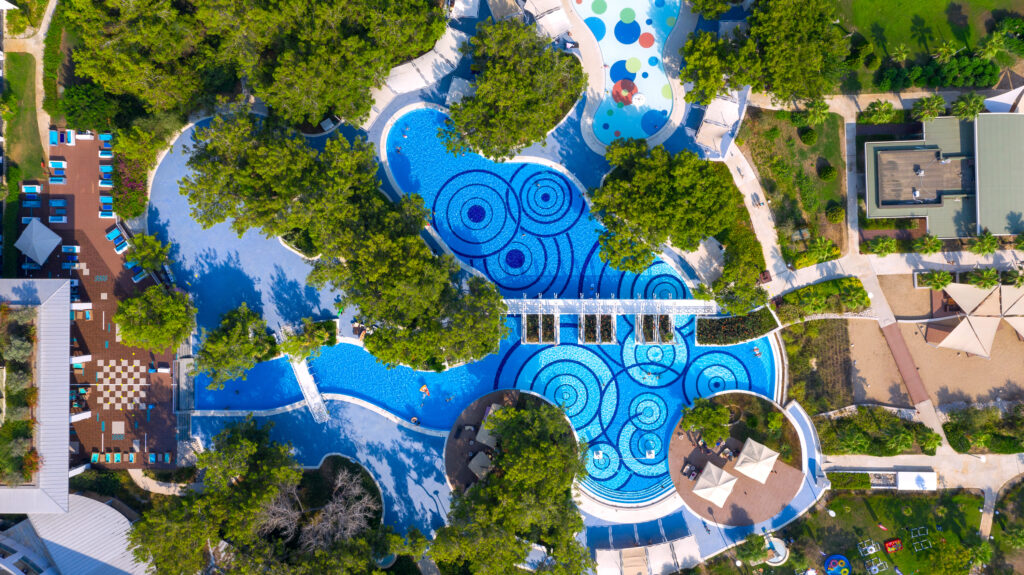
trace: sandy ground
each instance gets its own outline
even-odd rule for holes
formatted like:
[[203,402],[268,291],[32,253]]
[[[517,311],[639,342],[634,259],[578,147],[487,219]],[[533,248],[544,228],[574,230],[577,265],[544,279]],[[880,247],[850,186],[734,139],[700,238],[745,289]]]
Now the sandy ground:
[[1024,342],[1018,341],[1014,329],[1002,321],[994,342],[991,358],[969,357],[964,353],[933,347],[924,341],[923,324],[901,323],[900,327],[929,394],[936,404],[941,404],[962,401],[990,401],[998,397],[1005,400],[1024,399]]
[[873,402],[896,406],[910,406],[910,401],[907,395],[900,375],[885,338],[876,321],[866,320],[849,320],[847,325],[851,346],[850,350],[851,362],[851,379],[855,403]]
[[879,275],[878,279],[883,292],[897,319],[922,319],[930,317],[930,289],[914,289],[912,275]]

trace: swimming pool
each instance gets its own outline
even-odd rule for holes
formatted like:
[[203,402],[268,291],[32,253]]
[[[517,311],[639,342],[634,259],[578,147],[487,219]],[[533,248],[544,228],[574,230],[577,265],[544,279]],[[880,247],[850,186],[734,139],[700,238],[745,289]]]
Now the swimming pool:
[[407,194],[420,194],[430,212],[430,225],[456,256],[491,279],[506,297],[544,297],[687,298],[689,292],[677,273],[660,260],[639,276],[616,271],[598,258],[598,237],[603,228],[590,215],[582,190],[573,178],[557,169],[535,163],[497,163],[475,154],[452,157],[436,134],[444,127],[446,114],[432,109],[418,109],[398,117],[386,138],[387,165],[397,187]]
[[576,0],[572,5],[597,40],[605,65],[605,98],[600,104],[593,121],[594,133],[601,142],[608,144],[617,138],[649,138],[664,127],[673,108],[672,80],[667,75],[662,58],[663,47],[678,18],[680,7],[680,0],[650,0],[643,2],[628,0]]

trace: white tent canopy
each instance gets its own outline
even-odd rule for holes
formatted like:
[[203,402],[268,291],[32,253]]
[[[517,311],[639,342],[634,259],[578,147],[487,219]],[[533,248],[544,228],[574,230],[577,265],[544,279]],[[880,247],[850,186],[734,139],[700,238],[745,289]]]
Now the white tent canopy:
[[953,283],[946,286],[944,290],[948,295],[954,299],[957,304],[965,314],[972,314],[977,307],[995,290],[995,288],[983,289],[968,284],[958,283]]
[[967,316],[961,322],[939,345],[940,348],[952,349],[988,358],[990,356],[993,343],[1001,318],[997,317]]
[[777,452],[750,438],[747,438],[734,466],[735,470],[761,483],[765,483],[770,475],[779,456]]
[[1003,319],[1007,321],[1017,332],[1021,338],[1024,338],[1024,316],[1016,316],[1012,317],[1004,317]]
[[1024,288],[1017,288],[1009,285],[1005,285],[1000,287],[1002,292],[1001,299],[1001,311],[1003,316],[1024,316]]
[[736,483],[736,477],[717,466],[709,462],[698,479],[694,487],[693,493],[709,501],[718,507],[722,507],[731,493]]
[[985,100],[985,107],[989,112],[998,113],[1024,113],[1024,87],[1020,87],[1003,93]]
[[19,7],[5,0],[0,0],[0,11],[17,10],[19,9]]
[[51,230],[38,219],[33,218],[15,243],[16,248],[41,266],[61,241],[60,236]]
[[571,26],[569,19],[565,12],[560,9],[545,14],[537,18],[537,24],[541,33],[551,38],[556,38],[564,34],[570,30]]

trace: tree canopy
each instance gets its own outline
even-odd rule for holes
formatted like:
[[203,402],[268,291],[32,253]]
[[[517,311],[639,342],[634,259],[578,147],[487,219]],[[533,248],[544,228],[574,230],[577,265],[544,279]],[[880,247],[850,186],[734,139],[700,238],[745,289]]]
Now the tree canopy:
[[153,235],[140,234],[132,238],[132,248],[127,255],[127,260],[136,263],[145,270],[151,271],[160,270],[164,264],[169,261],[170,245],[163,243],[160,239]]
[[545,547],[549,560],[542,570],[546,573],[570,575],[584,572],[593,566],[588,550],[576,540],[576,534],[583,530],[583,523],[572,498],[573,481],[586,473],[584,448],[578,447],[562,409],[543,402],[536,407],[522,408],[506,407],[494,413],[486,423],[499,440],[499,448],[493,460],[493,467],[487,478],[464,493],[454,494],[448,525],[440,529],[429,553],[439,563],[454,567],[461,566],[478,575],[502,575],[512,572],[526,560],[532,542]]
[[208,389],[222,389],[224,382],[238,378],[245,379],[247,371],[257,363],[269,359],[276,352],[276,345],[273,336],[267,332],[267,323],[243,301],[241,306],[224,314],[218,327],[209,333],[204,332],[203,343],[196,357],[195,371],[209,375],[210,381]]
[[478,24],[476,35],[471,38],[468,50],[479,73],[474,84],[475,92],[451,107],[444,136],[447,148],[454,153],[473,151],[494,159],[510,158],[523,148],[540,141],[561,121],[578,99],[586,83],[586,77],[578,60],[572,55],[550,48],[550,41],[537,33],[536,27],[513,20],[494,22],[489,20]]
[[162,286],[153,285],[135,296],[121,300],[113,319],[123,344],[153,351],[165,351],[175,347],[190,335],[195,325],[195,309],[192,305],[187,294],[176,291],[165,291]]
[[715,404],[708,398],[697,398],[691,407],[684,408],[680,426],[698,431],[702,434],[702,437],[706,444],[713,445],[720,441],[725,441],[730,436],[728,427],[729,415],[728,409],[724,406]]
[[777,100],[786,101],[816,100],[834,91],[844,70],[844,61],[849,52],[849,44],[840,28],[833,23],[836,19],[835,4],[824,0],[773,0],[769,2],[758,2],[750,19],[749,37],[755,43],[757,54],[763,68],[764,84]]
[[690,3],[692,13],[700,14],[704,19],[712,20],[716,19],[727,11],[732,7],[732,3],[728,0],[692,0]]
[[760,61],[753,42],[741,35],[731,39],[719,38],[715,32],[702,31],[690,34],[688,40],[681,51],[686,64],[681,73],[683,81],[692,83],[691,89],[687,91],[685,98],[687,102],[707,105],[717,96],[741,88],[746,85],[751,85],[756,89],[761,89],[763,80]]
[[684,151],[673,156],[661,145],[650,151],[643,140],[617,140],[607,147],[606,158],[613,168],[600,187],[591,192],[591,213],[601,220],[606,229],[600,236],[600,258],[616,269],[640,273],[652,263],[654,251],[667,240],[681,250],[694,250],[703,238],[720,233],[736,221],[741,199],[727,168],[723,164],[704,161],[692,152]]
[[313,286],[333,288],[343,293],[341,305],[359,308],[358,320],[371,328],[365,339],[366,348],[384,363],[409,365],[419,369],[438,369],[495,352],[505,332],[503,301],[492,284],[474,279],[463,281],[456,262],[448,255],[436,256],[420,236],[426,225],[426,212],[420,195],[407,196],[395,204],[380,192],[373,146],[361,140],[330,139],[319,154],[274,119],[256,120],[241,106],[230,115],[215,119],[208,128],[197,133],[196,149],[189,162],[193,174],[181,182],[182,193],[188,195],[194,218],[206,227],[228,220],[239,235],[253,227],[272,237],[303,230],[320,254],[308,279]]
[[303,326],[301,330],[297,330],[290,334],[280,346],[281,351],[296,359],[304,359],[311,356],[315,357],[319,356],[320,350],[323,346],[330,345],[335,341],[335,334],[331,332],[335,324],[330,321],[316,323],[310,316],[302,319]]

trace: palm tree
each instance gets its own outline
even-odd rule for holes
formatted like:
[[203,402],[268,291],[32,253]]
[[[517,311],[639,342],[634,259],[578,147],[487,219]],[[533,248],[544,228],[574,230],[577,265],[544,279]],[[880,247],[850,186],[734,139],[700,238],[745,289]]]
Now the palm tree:
[[818,125],[822,124],[827,120],[829,112],[828,104],[822,99],[808,101],[805,105],[805,114],[806,120],[809,125]]
[[871,241],[869,248],[872,253],[882,257],[895,253],[898,249],[898,243],[894,238],[885,236],[880,236]]
[[983,268],[974,270],[969,275],[968,282],[969,284],[982,289],[990,289],[996,287],[1000,282],[1000,278],[998,270],[994,268]]
[[940,45],[936,52],[933,56],[938,63],[945,64],[952,60],[962,48],[958,47],[956,42],[949,40]]
[[908,60],[910,56],[910,52],[907,46],[901,43],[893,48],[890,56],[893,61],[899,64],[902,64]]
[[1002,34],[993,34],[984,39],[975,52],[976,56],[985,59],[993,59],[1001,51],[1005,48],[1006,37]]
[[986,229],[983,233],[972,241],[969,249],[971,253],[982,256],[993,255],[999,246],[999,242],[997,238],[992,235],[990,231]]
[[839,250],[832,241],[820,236],[815,238],[808,250],[808,254],[815,263],[823,263],[838,258],[840,254]]
[[936,271],[920,274],[918,277],[918,284],[929,288],[936,291],[940,291],[949,285],[953,280],[952,275],[946,271]]
[[963,121],[972,121],[981,113],[986,111],[984,98],[975,92],[968,92],[960,95],[952,105],[952,114]]
[[1020,270],[1012,270],[1007,273],[1007,280],[1012,287],[1020,288],[1024,288],[1024,273]]
[[931,121],[945,113],[945,101],[939,93],[934,95],[925,97],[918,100],[913,104],[912,113],[913,117],[917,120],[923,122]]
[[1015,249],[1020,250],[1024,250],[1024,234],[1019,234],[1015,239],[1015,244],[1014,242]]
[[943,248],[943,242],[935,236],[928,234],[926,234],[914,242],[914,250],[918,253],[927,255],[941,252]]

